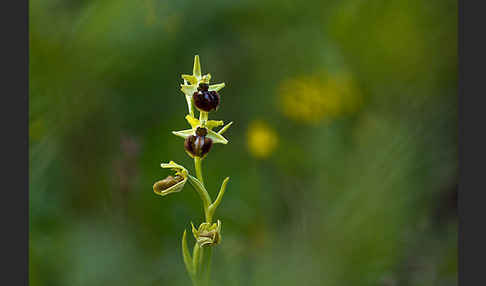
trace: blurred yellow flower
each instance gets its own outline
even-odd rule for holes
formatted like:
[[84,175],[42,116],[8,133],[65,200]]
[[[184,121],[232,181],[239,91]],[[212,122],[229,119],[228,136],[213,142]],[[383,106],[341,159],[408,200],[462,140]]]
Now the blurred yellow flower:
[[247,140],[249,150],[252,155],[258,158],[267,158],[274,151],[277,146],[278,142],[278,137],[275,131],[263,121],[256,120],[250,123],[247,133]]
[[280,105],[284,115],[291,119],[305,123],[314,124],[318,123],[323,119],[328,120],[356,110],[361,103],[361,95],[350,76],[343,74],[329,75],[318,76],[314,75],[308,76],[303,76],[291,79],[284,80],[280,85],[278,92]]

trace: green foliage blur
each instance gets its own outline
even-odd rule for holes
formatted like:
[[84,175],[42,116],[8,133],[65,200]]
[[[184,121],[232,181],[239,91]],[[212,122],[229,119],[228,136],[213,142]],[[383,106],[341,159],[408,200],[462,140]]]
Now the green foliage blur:
[[30,180],[29,265],[31,286],[124,285],[191,285],[182,261],[180,241],[184,230],[203,221],[201,205],[196,193],[187,185],[182,192],[161,198],[151,190],[154,182],[170,174],[159,165],[172,159],[194,172],[192,160],[184,153],[183,141],[169,132],[189,128],[184,118],[188,109],[182,92],[180,73],[191,74],[194,54],[200,54],[203,73],[211,73],[213,83],[225,82],[220,109],[209,117],[235,123],[224,135],[231,141],[228,145],[215,145],[203,163],[206,182],[213,198],[226,175],[231,177],[225,197],[214,218],[222,220],[222,241],[213,254],[212,285],[415,285],[457,285],[457,218],[456,214],[457,154],[457,1],[382,0],[272,1],[46,0],[30,0]]

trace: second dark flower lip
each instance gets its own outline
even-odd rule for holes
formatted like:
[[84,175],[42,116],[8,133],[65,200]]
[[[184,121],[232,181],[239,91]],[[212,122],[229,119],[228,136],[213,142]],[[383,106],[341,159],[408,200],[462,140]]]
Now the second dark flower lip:
[[209,152],[211,148],[213,143],[210,138],[206,137],[207,133],[207,129],[199,127],[196,130],[196,135],[192,135],[187,137],[184,142],[184,148],[191,156],[196,157],[203,157]]

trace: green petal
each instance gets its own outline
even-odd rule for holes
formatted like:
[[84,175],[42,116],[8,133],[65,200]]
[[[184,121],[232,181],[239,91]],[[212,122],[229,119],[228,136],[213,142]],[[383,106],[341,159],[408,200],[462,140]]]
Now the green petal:
[[173,161],[168,162],[170,163],[162,163],[161,166],[163,168],[168,168],[172,169],[177,172],[183,174],[181,175],[187,176],[187,170],[182,166],[178,164]]
[[190,115],[186,115],[185,119],[186,119],[189,124],[190,124],[193,129],[200,125],[200,121],[196,118]]
[[234,122],[231,122],[229,123],[223,127],[223,128],[218,131],[219,134],[223,134],[233,123]]
[[196,85],[198,81],[198,80],[194,75],[190,75],[182,74],[181,77],[192,85]]
[[225,87],[225,83],[222,83],[218,84],[210,85],[209,88],[210,91],[218,91]]
[[191,224],[192,230],[194,237],[195,235],[195,239],[196,237],[197,239],[198,231],[195,227],[192,221]]
[[181,84],[180,87],[181,85],[181,91],[187,96],[192,96],[197,89],[194,85],[185,85]]
[[207,133],[206,137],[210,138],[213,142],[213,143],[217,144],[218,143],[225,144],[229,143],[227,142],[229,141],[220,134],[208,129],[208,133]]
[[173,134],[180,137],[184,138],[184,139],[192,135],[194,135],[194,130],[192,129],[186,129],[188,130],[176,131],[172,131]]
[[222,121],[208,120],[206,123],[206,127],[211,130],[216,127],[222,126],[225,123]]
[[188,85],[181,85],[181,90],[185,95],[186,100],[188,107],[188,113],[192,115],[194,114],[193,106],[192,101],[192,96],[196,89],[194,86]]
[[204,75],[201,79],[201,82],[208,84],[209,84],[211,78],[211,74],[207,73],[209,74]]

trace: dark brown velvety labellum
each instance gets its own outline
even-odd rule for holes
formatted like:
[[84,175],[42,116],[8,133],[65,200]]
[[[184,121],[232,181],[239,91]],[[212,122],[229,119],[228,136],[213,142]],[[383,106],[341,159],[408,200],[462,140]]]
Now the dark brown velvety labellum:
[[193,95],[193,100],[194,104],[198,109],[203,111],[208,112],[215,110],[218,108],[220,102],[220,98],[219,94],[215,91],[201,90],[197,90]]
[[[198,135],[192,135],[188,137],[187,137],[184,142],[184,147],[187,152],[196,157],[204,157],[210,150],[212,145],[212,141],[211,139],[204,136]],[[198,134],[199,129],[205,129],[203,128],[198,128],[197,132]]]

